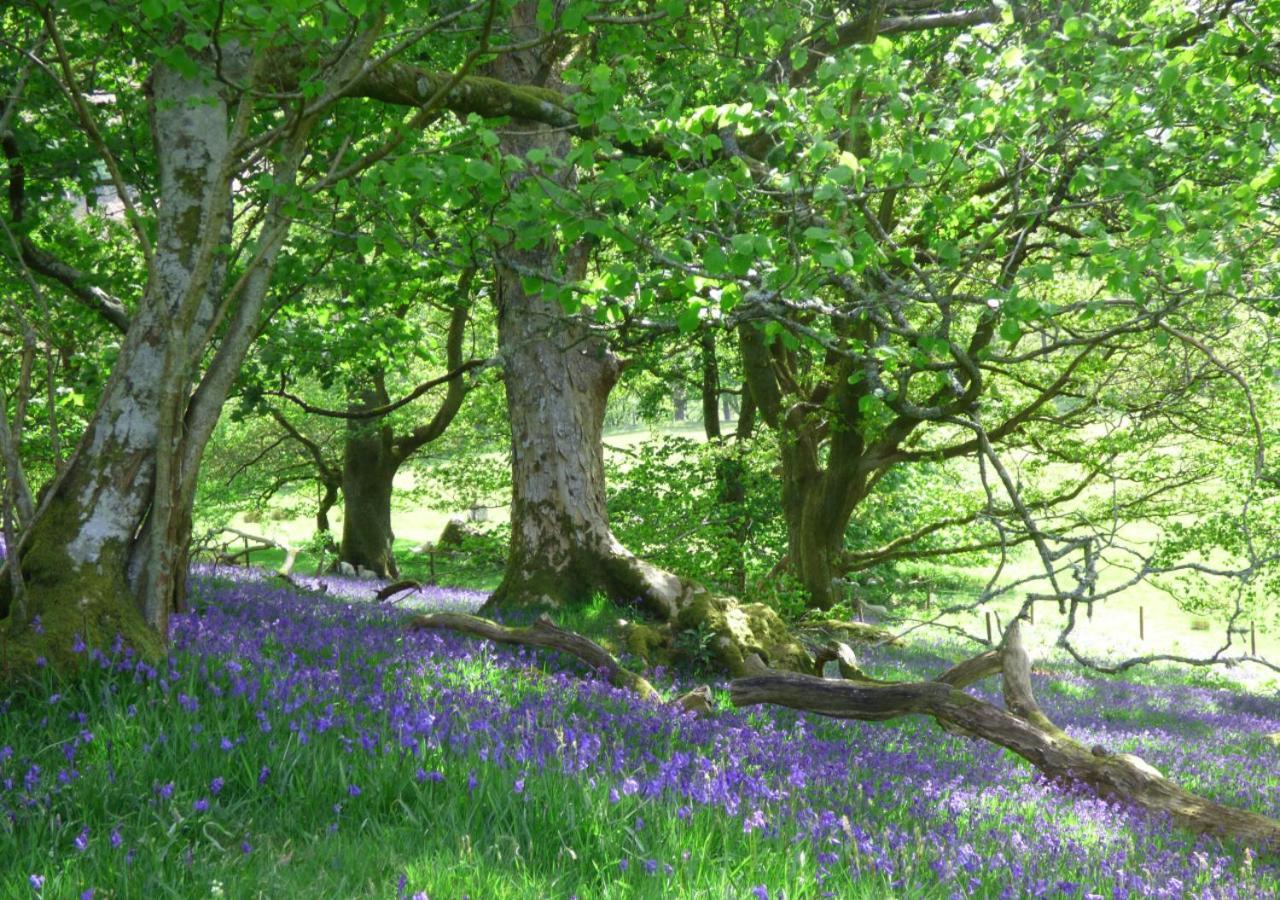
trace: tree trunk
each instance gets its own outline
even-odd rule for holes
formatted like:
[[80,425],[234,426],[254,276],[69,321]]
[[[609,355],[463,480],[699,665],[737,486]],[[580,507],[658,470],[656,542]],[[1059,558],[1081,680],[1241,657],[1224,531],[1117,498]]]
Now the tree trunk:
[[[587,246],[560,247],[550,235],[531,247],[527,235],[544,232],[543,223],[530,220],[527,229],[514,227],[507,243],[495,247],[498,334],[512,433],[513,483],[510,548],[503,579],[485,609],[547,607],[584,604],[598,591],[623,604],[632,604],[675,630],[702,627],[717,635],[712,648],[729,672],[743,672],[747,654],[755,650],[779,666],[808,669],[812,663],[806,651],[793,641],[774,611],[759,604],[740,605],[634,557],[610,532],[606,507],[602,433],[607,398],[619,375],[619,364],[605,342],[578,316],[568,314],[559,303],[525,287],[530,274],[551,283],[582,278],[586,265]],[[513,11],[512,39],[533,44],[532,48],[502,55],[494,64],[495,74],[510,84],[539,84],[555,66],[552,44],[538,43],[537,2],[522,0]],[[499,134],[501,152],[523,158],[536,149],[553,158],[566,159],[570,149],[568,133],[518,118]],[[509,193],[518,197],[533,164],[510,176]],[[572,169],[566,165],[557,177],[572,188]]]
[[867,481],[861,458],[863,450],[856,391],[851,386],[849,362],[840,361],[833,379],[837,387],[822,400],[834,407],[842,424],[831,435],[824,452],[821,421],[809,415],[804,404],[785,405],[774,365],[787,371],[791,366],[781,345],[766,346],[761,330],[746,324],[739,331],[744,373],[751,396],[765,422],[779,434],[782,484],[782,508],[788,532],[788,567],[807,595],[809,606],[829,610],[839,598],[833,582],[847,527],[857,504],[864,498]]
[[346,447],[343,475],[344,522],[339,554],[341,561],[373,571],[381,578],[399,578],[399,573],[393,550],[394,536],[391,525],[391,501],[396,468],[383,457],[362,453],[360,448],[371,442],[349,440]]
[[[394,479],[399,463],[393,451],[393,436],[389,425],[365,420],[348,420],[345,437],[342,494],[344,510],[343,530],[338,559],[355,567],[363,567],[383,578],[399,578],[393,550],[394,537],[391,525],[391,503]],[[376,389],[364,393],[354,408],[379,406],[387,403],[389,398],[379,379]]]
[[328,534],[331,530],[331,524],[329,518],[329,512],[336,505],[341,484],[327,480],[322,483],[324,491],[318,503],[316,514],[316,525],[317,531],[323,534]]
[[837,576],[835,564],[842,549],[844,533],[848,520],[834,521],[820,491],[821,479],[809,480],[784,470],[783,494],[788,532],[788,557],[793,573],[806,593],[810,607],[828,611],[838,600],[839,594],[833,581]]
[[[227,108],[201,78],[187,79],[161,66],[153,79],[156,147],[161,172],[159,213],[151,277],[101,401],[76,452],[39,511],[17,554],[26,580],[25,603],[9,610],[4,587],[0,587],[0,610],[7,610],[9,633],[26,637],[49,658],[65,656],[77,631],[87,641],[110,642],[117,633],[142,651],[157,651],[167,627],[168,606],[145,617],[128,575],[136,541],[153,502],[157,443],[161,433],[162,403],[174,387],[165,383],[166,373],[188,377],[194,356],[203,348],[188,334],[175,341],[171,333],[173,320],[191,321],[195,333],[207,327],[214,305],[211,293],[220,287],[213,247],[221,235],[230,202],[230,188],[224,172],[228,147]],[[28,628],[39,615],[43,633]]]
[[[231,212],[231,128],[220,83],[204,72],[188,78],[160,65],[152,77],[154,135],[160,178],[155,240],[147,285],[99,404],[76,451],[40,505],[15,554],[27,584],[21,605],[10,605],[8,580],[0,588],[0,612],[7,613],[8,662],[21,670],[43,655],[55,667],[74,667],[73,638],[78,632],[86,644],[110,645],[118,635],[145,655],[159,655],[166,637],[170,610],[181,601],[186,573],[186,546],[200,460],[233,380],[257,328],[262,304],[289,221],[281,210],[285,191],[268,202],[251,259],[230,294],[224,291],[224,253]],[[281,186],[293,184],[310,123],[304,120],[280,147],[272,177]],[[247,55],[228,46],[222,54],[222,71],[232,83],[247,78]],[[217,348],[194,392],[190,389],[216,332]]]
[[673,408],[673,417],[676,422],[684,422],[687,417],[687,390],[685,386],[682,382],[676,382],[672,387],[671,393]]
[[704,431],[708,441],[718,440],[721,436],[719,412],[719,372],[716,354],[715,338],[712,332],[704,331],[700,337],[702,381],[701,386],[701,401]]
[[[617,360],[600,339],[586,337],[583,325],[565,313],[558,304],[525,291],[518,270],[546,270],[548,251],[505,249],[497,276],[498,332],[511,423],[513,468],[512,534],[505,575],[490,604],[562,606],[584,603],[598,590],[628,601],[651,591],[632,564],[636,561],[616,540],[608,527],[603,460],[602,429],[607,397],[618,376]],[[680,589],[674,583],[663,592],[668,603]]]

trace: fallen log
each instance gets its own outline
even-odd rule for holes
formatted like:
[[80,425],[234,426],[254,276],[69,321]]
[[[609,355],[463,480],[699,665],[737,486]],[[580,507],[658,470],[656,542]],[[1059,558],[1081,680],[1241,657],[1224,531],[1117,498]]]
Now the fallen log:
[[278,549],[285,553],[285,560],[278,571],[280,575],[289,576],[294,568],[300,549],[268,537],[252,534],[232,527],[223,527],[217,533],[233,534],[244,542],[244,547],[234,553],[230,552],[230,541],[224,544],[217,558],[219,563],[235,564],[242,556],[248,566],[252,553],[274,549]]
[[[880,721],[911,715],[929,715],[945,728],[1000,745],[1021,756],[1054,781],[1087,786],[1104,797],[1121,800],[1148,811],[1165,814],[1193,830],[1280,850],[1280,821],[1212,801],[1181,788],[1143,760],[1131,754],[1113,754],[1100,747],[1087,748],[1065,733],[1041,711],[1032,692],[1029,661],[1016,620],[1007,630],[1002,648],[959,664],[935,681],[884,684],[865,680],[834,680],[778,671],[736,679],[730,683],[730,698],[737,707],[772,704],[838,718]],[[960,687],[998,671],[1002,674],[1005,709],[966,694]]]
[[376,600],[380,602],[385,601],[398,594],[403,592],[420,590],[422,586],[420,582],[413,580],[403,580],[395,582],[384,587],[377,591],[375,595]]
[[643,677],[621,666],[607,650],[585,636],[559,627],[545,614],[538,617],[532,625],[523,627],[509,627],[481,617],[458,613],[435,613],[412,618],[408,623],[409,630],[451,630],[500,643],[530,646],[559,651],[576,657],[595,669],[604,671],[615,686],[630,689],[644,699],[660,697],[655,688]]

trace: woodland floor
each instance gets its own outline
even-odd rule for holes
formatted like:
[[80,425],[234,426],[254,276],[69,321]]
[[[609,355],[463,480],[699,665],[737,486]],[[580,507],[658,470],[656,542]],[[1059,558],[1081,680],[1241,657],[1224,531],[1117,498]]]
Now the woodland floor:
[[[404,632],[401,607],[369,603],[370,583],[327,579],[325,595],[301,594],[260,573],[240,569],[236,579],[195,577],[196,611],[174,622],[172,657],[156,669],[122,654],[86,656],[86,674],[73,684],[47,678],[0,708],[0,897],[286,896],[578,897],[1252,897],[1280,895],[1280,860],[1191,836],[1166,824],[1045,783],[998,748],[947,735],[925,720],[886,724],[838,722],[776,710],[735,711],[724,704],[708,719],[638,702],[565,661],[441,634]],[[1280,700],[1152,671],[1133,681],[1042,670],[1035,688],[1047,713],[1081,741],[1137,753],[1194,791],[1274,816],[1280,815],[1277,749],[1265,736],[1280,729]],[[953,647],[921,645],[861,653],[866,668],[880,676],[933,675],[961,653]],[[470,610],[482,594],[435,588],[414,600],[420,608]],[[668,692],[691,684],[690,673],[656,672],[653,679]]]

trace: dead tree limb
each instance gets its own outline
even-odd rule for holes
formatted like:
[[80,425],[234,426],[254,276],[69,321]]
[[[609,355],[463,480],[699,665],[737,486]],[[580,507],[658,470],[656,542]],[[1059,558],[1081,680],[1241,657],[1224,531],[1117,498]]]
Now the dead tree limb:
[[420,590],[422,586],[420,582],[413,580],[404,580],[395,582],[384,587],[377,591],[375,595],[376,600],[380,601],[385,601],[398,594],[409,591],[415,591]]
[[[247,542],[245,547],[233,553],[229,549],[225,544],[218,556],[218,562],[234,563],[243,556],[247,566],[251,553],[269,549],[279,549],[285,553],[285,559],[278,572],[283,575],[290,575],[295,565],[300,549],[279,541],[266,537],[249,533],[230,527],[223,527],[220,532],[234,535]],[[251,546],[248,542],[255,542]]]
[[1031,690],[1029,661],[1016,620],[1009,628],[998,661],[1003,676],[1005,709],[966,694],[957,686],[994,673],[993,653],[987,653],[952,668],[938,681],[884,684],[867,681],[832,680],[776,671],[732,681],[729,689],[735,706],[774,704],[833,717],[875,721],[910,715],[930,715],[944,727],[1003,746],[1017,754],[1055,781],[1089,786],[1100,795],[1124,801],[1148,811],[1165,814],[1193,830],[1280,850],[1280,822],[1268,817],[1208,800],[1182,789],[1136,755],[1110,753],[1101,747],[1087,748],[1064,733],[1040,709]]
[[501,643],[538,647],[564,652],[581,660],[594,669],[604,671],[614,685],[632,690],[644,699],[659,698],[657,690],[643,677],[621,666],[608,651],[587,637],[559,627],[546,615],[539,616],[532,625],[523,627],[509,627],[481,617],[458,613],[436,613],[414,617],[407,625],[412,630],[451,630]]

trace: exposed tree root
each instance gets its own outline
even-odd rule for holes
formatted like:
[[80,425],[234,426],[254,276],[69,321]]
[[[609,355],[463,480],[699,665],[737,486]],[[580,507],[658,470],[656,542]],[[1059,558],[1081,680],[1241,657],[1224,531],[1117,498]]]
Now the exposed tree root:
[[701,585],[654,566],[630,553],[610,536],[603,547],[584,548],[564,567],[553,571],[524,568],[509,561],[504,582],[480,611],[487,614],[503,609],[526,610],[530,608],[555,609],[582,603],[597,591],[641,611],[653,621],[628,623],[625,636],[629,650],[649,662],[668,658],[676,652],[678,634],[692,632],[703,645],[700,649],[718,668],[734,676],[746,673],[745,658],[755,652],[775,668],[808,672],[814,671],[812,657],[803,645],[797,641],[775,610],[762,603],[745,603],[732,596],[714,594]]
[[[646,679],[622,666],[607,650],[584,636],[559,627],[546,615],[541,616],[529,627],[508,627],[484,618],[458,613],[438,613],[412,618],[407,625],[412,630],[446,629],[502,643],[517,644],[561,651],[576,657],[596,669],[605,671],[614,685],[633,691],[643,699],[661,699],[659,693]],[[701,715],[708,715],[714,711],[713,699],[709,686],[701,685],[670,701],[668,705]]]
[[[1113,754],[1100,747],[1088,748],[1068,736],[1041,711],[1032,693],[1029,661],[1016,620],[1007,630],[1002,650],[989,652],[959,664],[932,682],[886,683],[867,680],[831,680],[778,671],[735,680],[730,685],[731,699],[737,707],[769,703],[838,718],[886,720],[908,715],[932,715],[945,729],[998,744],[1020,755],[1053,780],[1089,786],[1103,796],[1123,800],[1149,811],[1166,814],[1195,831],[1238,839],[1251,844],[1280,850],[1280,822],[1259,814],[1219,804],[1189,792],[1173,783],[1145,761],[1131,754]],[[1002,673],[1005,709],[965,694],[960,687],[998,672]]]
[[524,627],[509,627],[481,617],[458,613],[437,613],[414,617],[407,625],[412,630],[451,630],[501,643],[531,646],[560,651],[576,657],[595,669],[604,671],[615,686],[629,689],[646,699],[659,697],[657,690],[643,677],[621,666],[609,652],[589,638],[559,627],[546,615],[539,616],[532,625]]

